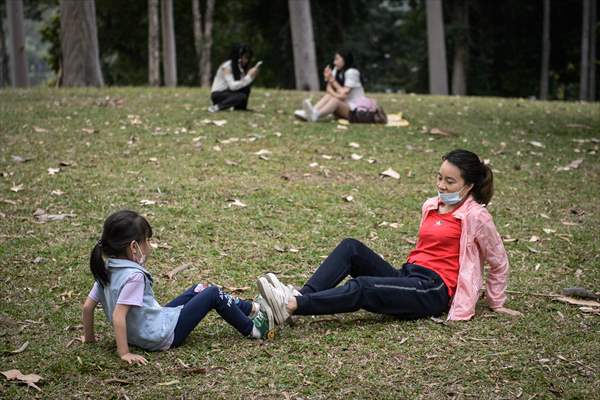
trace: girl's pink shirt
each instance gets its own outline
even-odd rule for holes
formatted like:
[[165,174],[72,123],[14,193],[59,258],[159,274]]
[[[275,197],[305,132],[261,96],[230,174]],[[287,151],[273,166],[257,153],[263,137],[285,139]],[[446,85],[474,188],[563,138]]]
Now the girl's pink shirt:
[[[480,291],[483,286],[483,266],[486,261],[490,268],[487,275],[486,296],[490,308],[502,307],[506,300],[506,292],[509,266],[508,257],[499,234],[487,209],[469,196],[459,208],[453,212],[453,216],[461,220],[462,229],[460,238],[459,273],[456,289],[447,318],[449,320],[469,320],[474,316],[476,304],[480,295]],[[433,197],[424,202],[422,209],[422,224],[428,211],[439,207],[439,197]]]

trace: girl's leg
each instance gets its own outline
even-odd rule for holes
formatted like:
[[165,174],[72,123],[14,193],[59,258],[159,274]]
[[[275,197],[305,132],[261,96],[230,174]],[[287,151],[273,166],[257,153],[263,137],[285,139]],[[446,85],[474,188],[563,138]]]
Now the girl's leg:
[[326,94],[313,106],[317,109],[321,107],[332,98],[332,96],[328,94]]
[[340,118],[349,119],[351,111],[348,104],[347,103],[342,101],[338,101],[338,106],[335,111],[334,113],[336,117]]
[[338,285],[343,279],[349,275],[353,277],[363,276],[384,277],[397,277],[400,272],[369,248],[358,240],[352,239],[344,239],[323,262],[300,291],[303,295],[309,293],[318,292],[332,288]]
[[319,118],[320,118],[333,113],[338,107],[340,102],[341,104],[342,102],[336,98],[332,96],[329,96],[329,99],[321,105],[320,106],[316,106],[315,109],[318,113]]
[[380,277],[362,276],[352,279],[342,286],[315,293],[309,293],[295,298],[297,305],[296,310],[288,310],[298,315],[319,315],[351,312],[361,309],[376,313],[393,315],[408,319],[421,318],[431,316],[437,316],[447,310],[449,303],[447,288],[441,278],[434,272],[416,265],[406,264],[402,270],[402,275],[397,277]]
[[[251,313],[252,306],[251,302],[239,300],[225,293],[216,286],[210,286],[185,301],[182,309],[175,329],[172,347],[176,347],[180,345],[189,334],[207,314],[211,309],[215,309],[222,318],[239,331],[242,335],[247,336],[252,332],[253,322],[246,316]],[[182,305],[175,302],[178,299],[184,300],[185,293],[166,306],[171,306]]]

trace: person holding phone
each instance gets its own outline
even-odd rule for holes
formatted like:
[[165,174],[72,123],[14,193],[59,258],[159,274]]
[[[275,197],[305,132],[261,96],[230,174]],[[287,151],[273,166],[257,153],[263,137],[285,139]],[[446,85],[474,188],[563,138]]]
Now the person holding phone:
[[313,106],[308,98],[303,101],[303,109],[295,111],[294,115],[299,118],[311,122],[315,122],[328,115],[333,114],[339,118],[350,119],[351,113],[357,106],[356,101],[361,98],[365,97],[359,70],[354,67],[354,59],[352,53],[348,51],[339,51],[334,54],[333,68],[329,65],[323,70],[323,76],[326,83],[326,94]]
[[252,83],[258,74],[262,61],[259,61],[254,67],[249,68],[253,53],[249,45],[243,44],[237,44],[232,47],[229,59],[221,64],[216,73],[211,89],[211,99],[213,104],[208,109],[209,112],[215,112],[229,109],[233,107],[236,110],[247,110],[247,106],[250,94]]

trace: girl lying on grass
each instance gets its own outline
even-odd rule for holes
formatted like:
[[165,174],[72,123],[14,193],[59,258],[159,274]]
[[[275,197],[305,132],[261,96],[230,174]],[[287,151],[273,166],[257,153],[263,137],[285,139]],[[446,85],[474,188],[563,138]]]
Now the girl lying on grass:
[[[467,320],[473,317],[483,283],[483,263],[489,264],[486,289],[488,304],[493,311],[515,316],[522,313],[504,307],[509,266],[506,252],[486,205],[490,202],[493,192],[493,175],[491,169],[481,161],[477,155],[465,150],[454,150],[442,157],[443,162],[437,175],[438,196],[425,200],[416,246],[410,253],[402,269],[396,269],[376,253],[357,240],[349,239],[343,240],[325,260],[299,292],[281,283],[273,273],[258,279],[257,284],[262,295],[271,307],[277,324],[283,324],[290,315],[316,315],[352,312],[361,309],[376,313],[392,315],[405,319],[412,319],[438,316],[448,310],[448,320]],[[351,278],[344,285],[337,286],[348,274]]]
[[225,293],[217,286],[194,285],[163,307],[155,299],[152,287],[153,281],[151,274],[145,267],[145,262],[151,251],[148,240],[152,235],[152,228],[144,217],[133,211],[123,210],[109,216],[104,223],[102,236],[91,252],[90,266],[95,282],[83,306],[83,318],[84,335],[81,340],[85,343],[94,341],[94,308],[101,303],[107,319],[113,324],[118,352],[121,359],[129,363],[147,364],[145,357],[130,352],[129,344],[151,351],[165,350],[179,346],[210,310],[215,309],[219,315],[246,337],[258,339],[267,337],[273,328],[273,316],[270,307],[261,299],[256,303],[235,298]]

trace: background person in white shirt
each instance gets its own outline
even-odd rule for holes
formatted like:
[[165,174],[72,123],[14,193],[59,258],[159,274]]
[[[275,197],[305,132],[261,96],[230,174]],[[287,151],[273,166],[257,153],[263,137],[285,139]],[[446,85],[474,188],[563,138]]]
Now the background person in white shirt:
[[216,73],[211,89],[211,99],[213,103],[208,109],[209,112],[216,112],[222,110],[226,110],[233,107],[236,110],[246,110],[250,93],[252,83],[259,71],[260,62],[252,68],[248,69],[253,54],[251,48],[245,44],[237,44],[233,46],[229,59],[220,65]]
[[313,107],[309,99],[305,99],[303,103],[303,110],[298,110],[294,113],[298,117],[313,122],[325,116],[333,113],[336,117],[340,118],[349,119],[351,113],[356,107],[355,100],[364,96],[364,90],[361,83],[360,72],[353,65],[354,61],[352,53],[348,51],[338,51],[335,55],[333,63],[334,67],[333,69],[328,65],[323,72],[323,76],[326,82],[326,93]]

